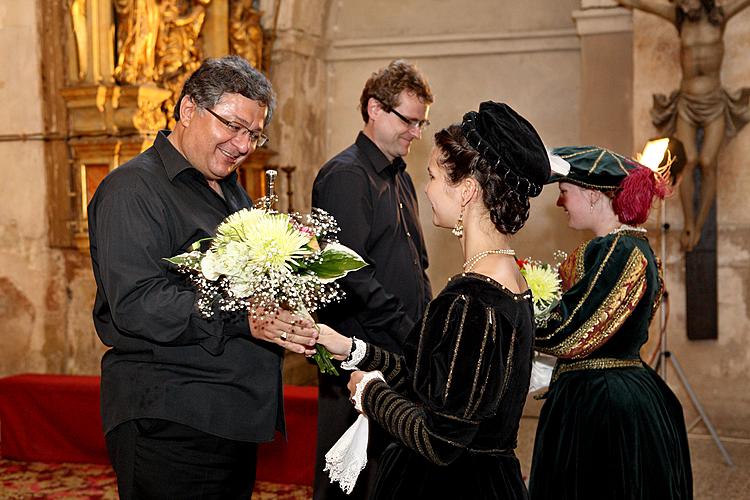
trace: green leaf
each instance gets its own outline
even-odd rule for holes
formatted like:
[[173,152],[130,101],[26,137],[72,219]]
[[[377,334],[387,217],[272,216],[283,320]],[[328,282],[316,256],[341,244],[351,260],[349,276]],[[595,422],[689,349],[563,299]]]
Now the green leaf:
[[347,247],[339,244],[329,244],[322,250],[319,261],[306,266],[307,270],[323,280],[334,280],[343,277],[349,272],[355,271],[368,265],[358,254]]
[[184,266],[192,268],[196,268],[200,266],[200,261],[202,254],[197,251],[193,251],[188,253],[184,253],[170,258],[162,258],[166,261],[179,266]]

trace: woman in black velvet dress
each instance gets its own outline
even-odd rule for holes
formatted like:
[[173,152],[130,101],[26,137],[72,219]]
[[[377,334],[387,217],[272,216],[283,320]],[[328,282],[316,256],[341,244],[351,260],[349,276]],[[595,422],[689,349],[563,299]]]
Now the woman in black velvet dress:
[[349,385],[359,410],[394,436],[396,442],[388,447],[381,458],[374,498],[516,499],[528,496],[514,451],[520,419],[529,385],[533,331],[532,297],[515,261],[509,237],[522,228],[529,214],[529,196],[537,196],[551,173],[546,151],[534,127],[505,104],[484,102],[477,112],[467,112],[461,125],[454,125],[437,132],[428,170],[431,178],[425,190],[432,205],[434,225],[452,229],[459,239],[465,257],[464,272],[452,278],[405,341],[403,357],[341,335],[322,325],[320,342],[347,365],[357,366]]

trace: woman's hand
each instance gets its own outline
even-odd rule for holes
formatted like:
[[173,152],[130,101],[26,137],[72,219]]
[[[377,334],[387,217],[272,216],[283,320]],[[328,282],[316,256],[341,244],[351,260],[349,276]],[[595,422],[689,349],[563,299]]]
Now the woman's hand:
[[361,381],[363,377],[367,372],[358,370],[353,372],[350,377],[347,387],[350,392],[350,397],[352,400],[356,392],[357,384]]
[[333,355],[334,359],[341,361],[346,359],[350,354],[352,347],[352,339],[341,334],[325,324],[318,324],[319,332],[319,336],[317,342],[325,347]]

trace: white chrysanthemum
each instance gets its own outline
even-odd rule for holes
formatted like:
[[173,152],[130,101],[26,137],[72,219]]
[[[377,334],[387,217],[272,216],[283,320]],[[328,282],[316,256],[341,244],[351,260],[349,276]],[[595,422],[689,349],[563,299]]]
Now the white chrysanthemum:
[[256,229],[256,225],[261,218],[268,215],[265,211],[257,209],[243,209],[228,216],[217,228],[217,234],[213,244],[222,246],[232,241],[242,241],[246,239],[249,234],[253,233]]
[[263,214],[255,223],[252,231],[246,233],[244,242],[247,248],[249,260],[253,263],[274,269],[289,268],[289,263],[296,263],[298,259],[310,252],[303,248],[310,240],[310,236],[302,233],[290,225],[289,217],[285,214]]
[[222,273],[222,269],[217,254],[209,250],[200,261],[200,269],[205,278],[211,281],[217,280]]
[[533,264],[526,264],[521,271],[527,282],[531,291],[535,305],[541,305],[540,303],[546,305],[560,298],[561,291],[560,284],[561,284],[559,276],[556,270],[548,266]]

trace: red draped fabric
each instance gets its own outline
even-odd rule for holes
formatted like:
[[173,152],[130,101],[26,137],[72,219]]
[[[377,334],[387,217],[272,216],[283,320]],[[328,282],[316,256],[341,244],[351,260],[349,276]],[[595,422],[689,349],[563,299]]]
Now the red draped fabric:
[[[0,437],[3,457],[14,460],[54,462],[108,463],[99,408],[99,377],[32,374],[25,374],[0,378]],[[287,441],[278,433],[274,442],[260,445],[257,475],[257,480],[273,482],[311,485],[313,480],[317,410],[317,387],[286,386],[284,398],[287,424]]]

